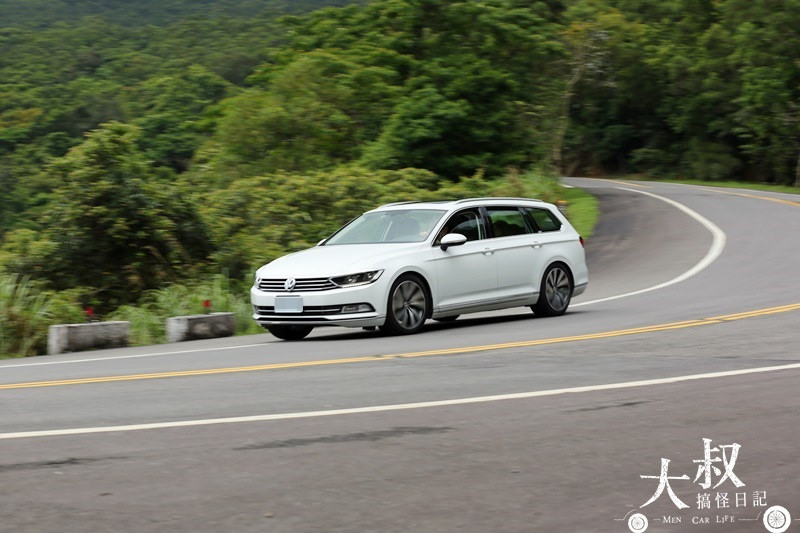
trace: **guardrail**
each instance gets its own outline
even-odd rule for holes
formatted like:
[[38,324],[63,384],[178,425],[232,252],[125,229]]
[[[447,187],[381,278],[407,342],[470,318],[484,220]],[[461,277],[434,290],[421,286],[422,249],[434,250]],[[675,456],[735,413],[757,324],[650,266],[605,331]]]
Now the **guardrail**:
[[95,322],[75,324],[50,325],[48,332],[48,354],[53,355],[63,353],[106,348],[123,347],[128,345],[129,330],[130,322],[126,321],[111,321],[107,322]]
[[[108,321],[106,322],[92,322],[76,324],[62,324],[50,326],[48,332],[48,354],[55,355],[70,352],[129,346],[130,321]],[[232,336],[235,331],[235,314],[230,312],[215,312],[217,313],[171,317],[166,320],[167,342],[176,342]]]
[[232,336],[235,330],[235,318],[233,312],[216,312],[216,313],[182,316],[168,318],[166,322],[167,342],[176,342]]

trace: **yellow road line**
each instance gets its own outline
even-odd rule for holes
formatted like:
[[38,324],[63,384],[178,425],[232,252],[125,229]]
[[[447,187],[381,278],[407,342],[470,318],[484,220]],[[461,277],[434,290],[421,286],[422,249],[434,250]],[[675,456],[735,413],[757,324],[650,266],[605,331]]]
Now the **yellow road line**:
[[652,186],[648,185],[641,184],[633,182],[601,178],[593,178],[599,181],[605,181],[617,184],[642,188],[652,188]]
[[[738,192],[725,190],[719,187],[714,187],[692,184],[680,184],[722,194],[734,195],[749,198],[770,201],[787,205],[796,206],[800,206],[800,202],[778,198]],[[594,178],[599,181],[605,181],[617,184],[642,188],[651,188],[653,186],[641,184],[635,182],[601,178]]]
[[770,201],[787,205],[796,206],[800,206],[800,202],[793,201],[784,199],[757,195],[753,194],[722,190],[719,188],[715,187],[695,186],[705,190],[722,194],[734,195],[749,198]]
[[0,390],[7,389],[32,388],[41,387],[98,383],[179,377],[247,372],[326,365],[383,360],[382,356],[364,356],[366,357],[347,358],[327,360],[307,361],[236,367],[204,369],[143,374],[138,374],[57,380],[6,384],[0,385]]
[[310,361],[304,361],[235,367],[110,376],[2,384],[0,390],[32,388],[154,379],[262,371],[378,361],[441,355],[461,354],[580,341],[609,338],[703,326],[800,310],[800,303],[786,305],[706,318],[618,330],[571,336],[475,346],[461,347],[393,354]]

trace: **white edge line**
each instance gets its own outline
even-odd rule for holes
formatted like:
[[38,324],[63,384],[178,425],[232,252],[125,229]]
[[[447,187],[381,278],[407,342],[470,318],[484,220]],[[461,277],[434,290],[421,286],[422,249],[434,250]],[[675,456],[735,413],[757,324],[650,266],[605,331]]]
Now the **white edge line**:
[[800,369],[800,363],[744,369],[635,381],[527,392],[422,402],[317,411],[286,413],[194,420],[98,427],[92,427],[5,433],[0,433],[0,440],[41,437],[49,437],[117,432],[215,425],[323,417],[428,408],[533,398],[568,394],[603,391],[678,383],[687,381],[728,377],[784,370]]
[[684,205],[671,199],[645,191],[622,187],[616,187],[618,189],[643,194],[663,201],[682,211],[703,225],[712,235],[712,242],[705,256],[690,269],[678,276],[668,281],[650,287],[627,293],[589,301],[572,304],[571,307],[579,307],[618,299],[633,296],[660,289],[682,282],[694,276],[712,264],[722,253],[726,244],[726,234],[712,222],[695,211]]
[[167,355],[176,355],[201,352],[208,352],[244,348],[263,347],[265,343],[252,344],[235,346],[225,346],[212,348],[192,349],[157,352],[152,352],[141,354],[118,356],[88,358],[69,360],[65,360],[47,361],[31,363],[15,364],[0,365],[0,370],[37,366],[65,364],[106,361],[113,361],[123,359],[131,359]]

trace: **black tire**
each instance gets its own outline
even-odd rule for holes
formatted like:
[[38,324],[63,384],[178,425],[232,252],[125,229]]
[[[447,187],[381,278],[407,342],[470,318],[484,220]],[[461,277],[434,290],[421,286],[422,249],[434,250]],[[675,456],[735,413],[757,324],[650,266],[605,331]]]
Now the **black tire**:
[[313,326],[295,325],[274,325],[270,326],[267,326],[268,331],[274,336],[280,339],[293,341],[294,340],[300,340],[306,337],[313,330]]
[[455,321],[461,315],[450,315],[452,316],[447,316],[434,319],[435,320],[439,322],[446,323]]
[[429,313],[430,300],[425,285],[419,277],[413,274],[404,274],[397,279],[390,290],[387,305],[387,315],[385,323],[380,330],[390,334],[401,335],[417,333],[422,329]]
[[539,295],[539,299],[535,305],[530,307],[537,316],[556,316],[563,315],[566,311],[569,305],[574,288],[574,284],[571,273],[566,265],[562,263],[554,263],[547,268],[542,278]]

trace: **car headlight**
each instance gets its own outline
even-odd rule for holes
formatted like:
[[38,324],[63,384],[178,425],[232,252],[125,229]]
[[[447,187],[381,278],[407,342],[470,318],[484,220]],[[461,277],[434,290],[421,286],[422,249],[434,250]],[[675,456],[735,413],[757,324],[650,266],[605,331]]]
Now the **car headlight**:
[[377,280],[383,272],[382,268],[381,270],[376,270],[365,272],[334,277],[330,278],[331,282],[340,287],[351,287],[369,284]]

